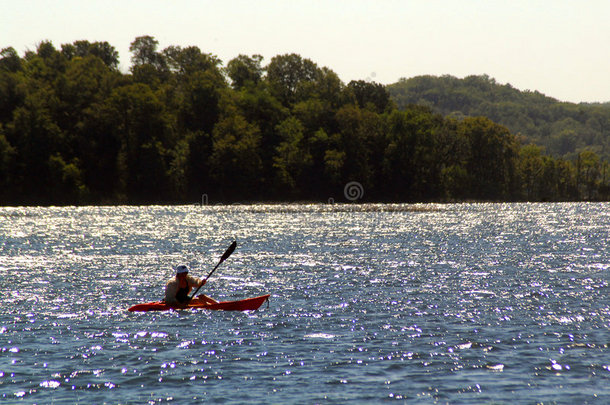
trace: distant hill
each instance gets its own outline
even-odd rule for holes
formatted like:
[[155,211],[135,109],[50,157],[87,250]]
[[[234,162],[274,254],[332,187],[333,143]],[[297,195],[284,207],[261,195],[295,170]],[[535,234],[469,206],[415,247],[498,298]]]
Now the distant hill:
[[562,102],[535,91],[521,91],[508,84],[501,85],[488,76],[469,76],[463,79],[447,75],[439,77],[435,76],[420,76],[402,80],[386,87],[400,110],[411,104],[425,105],[444,115],[460,119],[469,116],[484,116],[507,127],[513,134],[520,136],[525,143],[533,143],[545,148],[546,152],[554,157],[572,158],[579,152],[587,149],[593,151],[606,160],[610,159],[610,103],[580,104]]

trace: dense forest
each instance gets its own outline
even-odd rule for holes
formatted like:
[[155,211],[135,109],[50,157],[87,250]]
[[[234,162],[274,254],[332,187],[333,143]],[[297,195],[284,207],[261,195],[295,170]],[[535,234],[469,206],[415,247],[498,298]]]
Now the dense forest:
[[407,79],[401,79],[398,83],[388,86],[388,90],[400,109],[412,104],[426,105],[445,116],[460,118],[471,116],[484,116],[506,127],[513,133],[523,138],[524,142],[539,145],[549,155],[572,160],[577,158],[579,152],[587,150],[594,152],[605,161],[610,160],[610,103],[600,104],[578,104],[562,102],[535,91],[519,91],[509,84],[501,85],[488,76],[471,76],[461,79],[451,76],[420,76]]
[[361,201],[395,201],[400,202],[477,200],[582,200],[609,199],[607,165],[593,149],[574,149],[574,153],[550,157],[541,146],[525,143],[522,137],[487,117],[437,113],[429,106],[398,100],[398,108],[384,85],[361,80],[344,84],[334,72],[296,54],[277,55],[265,64],[260,55],[240,55],[226,63],[196,47],[171,46],[160,50],[154,37],[142,36],[132,42],[130,72],[120,72],[118,54],[108,42],[77,41],[57,48],[48,40],[21,56],[11,47],[0,52],[0,204],[102,204],[193,203],[206,196],[208,202],[265,201],[351,201],[344,193],[345,184],[357,181],[364,189]]

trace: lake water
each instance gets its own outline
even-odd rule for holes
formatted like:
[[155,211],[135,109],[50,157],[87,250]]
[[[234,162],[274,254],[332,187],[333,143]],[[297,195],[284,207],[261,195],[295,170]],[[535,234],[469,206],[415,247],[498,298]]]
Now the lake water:
[[[350,205],[0,208],[0,402],[49,403],[309,403],[523,403],[610,404],[610,204],[564,204]],[[235,237],[239,248],[221,265],[202,290],[216,299],[232,300],[272,293],[269,304],[254,312],[215,312],[202,310],[138,313],[126,311],[133,304],[161,299],[166,281],[177,264],[189,264],[193,275],[205,277]]]

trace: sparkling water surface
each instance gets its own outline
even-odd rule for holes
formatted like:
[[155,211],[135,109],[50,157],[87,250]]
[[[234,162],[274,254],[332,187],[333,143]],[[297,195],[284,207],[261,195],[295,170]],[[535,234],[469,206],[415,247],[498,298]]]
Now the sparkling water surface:
[[[610,204],[572,203],[568,204],[341,205],[302,205],[0,208],[0,402],[14,403],[280,403],[532,403],[610,404],[610,254]],[[218,300],[232,300],[272,293],[269,305],[251,313],[196,310],[143,313],[128,313],[130,305],[162,299],[165,283],[178,263],[190,265],[193,276],[205,277],[235,237],[239,248],[217,270],[202,290]]]

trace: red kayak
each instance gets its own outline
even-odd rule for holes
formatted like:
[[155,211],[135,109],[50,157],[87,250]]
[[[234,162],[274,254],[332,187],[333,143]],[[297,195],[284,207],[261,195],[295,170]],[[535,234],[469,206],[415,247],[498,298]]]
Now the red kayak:
[[167,304],[163,301],[144,303],[135,305],[128,309],[130,312],[141,311],[139,312],[156,311],[162,311],[172,309],[201,309],[214,310],[237,311],[257,310],[263,303],[269,299],[270,294],[262,296],[234,301],[226,301],[213,304],[204,303],[197,298],[192,299],[186,308],[172,306]]

